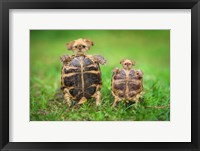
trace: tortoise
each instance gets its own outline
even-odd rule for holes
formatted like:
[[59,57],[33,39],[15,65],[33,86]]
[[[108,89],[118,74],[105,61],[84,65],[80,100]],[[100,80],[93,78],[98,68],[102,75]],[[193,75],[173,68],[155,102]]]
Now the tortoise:
[[64,97],[64,98],[69,106],[71,105],[71,98],[78,104],[82,104],[88,100],[86,99],[95,98],[96,100],[96,105],[99,105],[100,103],[101,96],[100,92],[102,84],[102,79],[101,75],[100,64],[104,65],[106,62],[105,58],[99,55],[87,55],[86,53],[94,43],[89,39],[85,39],[81,38],[70,42],[66,44],[69,51],[70,50],[71,50],[76,54],[71,56],[69,55],[64,55],[60,57],[60,59],[63,65],[62,64],[61,77],[61,90],[63,91]]
[[111,82],[112,94],[113,95],[115,99],[113,104],[112,107],[116,106],[116,104],[122,100],[124,100],[127,102],[131,101],[136,103],[136,107],[137,106],[140,96],[141,98],[143,87],[143,81],[142,83],[143,77],[143,73],[141,70],[137,70],[132,68],[135,64],[135,62],[128,59],[124,59],[119,63],[123,65],[123,69],[114,68]]

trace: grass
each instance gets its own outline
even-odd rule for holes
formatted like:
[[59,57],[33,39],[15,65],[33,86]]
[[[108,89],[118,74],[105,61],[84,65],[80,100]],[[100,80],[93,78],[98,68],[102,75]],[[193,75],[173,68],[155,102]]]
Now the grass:
[[[170,60],[170,33],[166,30],[142,30],[122,31],[88,30],[83,31],[51,30],[34,30],[30,32],[31,39],[30,48],[30,66],[31,70],[30,79],[30,121],[69,121],[74,120],[79,121],[123,121],[127,120],[136,121],[170,121],[170,68],[169,64]],[[101,92],[102,96],[102,104],[98,107],[95,106],[95,100],[91,99],[82,105],[76,105],[72,107],[68,107],[65,103],[53,100],[55,92],[60,86],[60,78],[61,64],[58,57],[64,54],[74,54],[70,51],[66,50],[65,43],[81,37],[87,37],[94,41],[95,45],[88,53],[91,54],[100,54],[106,58],[108,62],[105,66],[101,66],[103,85]],[[122,101],[116,108],[111,108],[114,99],[111,93],[110,85],[112,73],[112,68],[117,67],[121,68],[119,63],[122,58],[128,58],[136,61],[135,69],[141,69],[144,73],[144,78],[143,82],[144,90],[144,94],[136,108],[134,103],[127,104]]]

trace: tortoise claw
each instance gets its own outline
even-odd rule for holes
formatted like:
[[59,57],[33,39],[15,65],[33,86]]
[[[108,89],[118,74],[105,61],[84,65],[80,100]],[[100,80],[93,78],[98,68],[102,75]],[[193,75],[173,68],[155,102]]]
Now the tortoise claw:
[[67,62],[71,61],[70,60],[70,56],[68,55],[62,55],[64,56],[60,56],[60,60],[62,63]]
[[112,70],[113,74],[115,74],[119,73],[119,68],[115,68]]
[[99,55],[95,55],[94,57],[97,62],[103,65],[107,63],[105,62],[107,62],[103,56]]

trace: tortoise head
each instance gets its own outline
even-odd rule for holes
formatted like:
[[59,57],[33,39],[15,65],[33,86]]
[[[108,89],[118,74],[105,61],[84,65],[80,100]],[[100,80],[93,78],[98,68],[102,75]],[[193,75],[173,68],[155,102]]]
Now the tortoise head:
[[132,67],[133,66],[135,65],[135,61],[132,61],[128,59],[124,59],[120,61],[120,65],[121,63],[123,67],[125,70],[130,70]]
[[85,55],[85,54],[90,48],[90,47],[94,45],[93,41],[92,41],[89,39],[84,39],[80,38],[80,39],[75,40],[68,43],[66,45],[68,49],[68,50],[72,50],[75,54],[76,55]]

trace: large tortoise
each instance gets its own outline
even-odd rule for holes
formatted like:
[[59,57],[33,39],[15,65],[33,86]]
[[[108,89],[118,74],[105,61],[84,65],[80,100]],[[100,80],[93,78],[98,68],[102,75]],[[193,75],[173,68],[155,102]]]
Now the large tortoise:
[[111,81],[112,93],[115,98],[114,102],[112,106],[114,107],[117,104],[115,103],[122,101],[120,100],[124,100],[127,102],[132,101],[136,103],[136,107],[138,102],[138,101],[142,94],[143,86],[142,82],[143,76],[143,72],[140,70],[132,69],[132,65],[133,67],[135,64],[135,62],[127,59],[125,59],[120,62],[122,64],[123,68],[121,70],[117,68],[114,69],[113,72],[112,80]]
[[75,54],[76,55],[68,56],[70,55],[65,55],[61,57],[60,58],[63,63],[61,74],[61,88],[63,92],[64,96],[64,98],[68,104],[69,105],[71,105],[71,101],[70,98],[71,98],[79,104],[81,104],[87,101],[87,99],[94,97],[96,100],[96,105],[99,105],[100,101],[100,91],[102,84],[102,80],[100,66],[99,64],[103,64],[102,65],[106,63],[106,61],[102,56],[98,55],[93,56],[91,55],[87,55],[86,53],[90,48],[90,47],[94,45],[92,41],[88,39],[83,39],[81,38],[68,43],[67,42],[67,46],[68,50],[72,50]]

